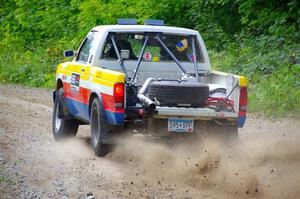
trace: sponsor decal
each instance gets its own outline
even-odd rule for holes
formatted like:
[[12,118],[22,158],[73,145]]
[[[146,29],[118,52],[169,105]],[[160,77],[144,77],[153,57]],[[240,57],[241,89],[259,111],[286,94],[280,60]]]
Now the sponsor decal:
[[150,61],[152,58],[152,56],[150,52],[146,52],[144,55],[144,59],[148,61]]
[[70,88],[72,91],[79,92],[79,85],[80,79],[80,75],[75,73],[72,73],[71,80],[71,84]]
[[176,48],[179,52],[183,52],[184,51],[188,48],[188,44],[186,39],[184,39],[182,40],[176,44]]
[[154,62],[159,62],[160,60],[160,58],[156,56],[154,56],[153,59]]

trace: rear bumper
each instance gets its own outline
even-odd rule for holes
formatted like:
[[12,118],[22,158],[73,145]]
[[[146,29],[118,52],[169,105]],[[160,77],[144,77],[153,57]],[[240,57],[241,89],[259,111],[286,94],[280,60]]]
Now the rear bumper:
[[238,114],[234,112],[230,112],[220,111],[218,112],[213,109],[207,108],[193,108],[177,107],[173,107],[157,106],[156,109],[157,113],[152,117],[156,118],[160,118],[177,117],[191,117],[195,119],[201,120],[222,119],[226,119],[232,121],[233,121],[237,120],[238,116]]
[[122,125],[124,122],[124,113],[114,112],[106,110],[105,109],[106,116],[109,123],[109,124],[114,125]]
[[242,128],[244,126],[246,119],[246,114],[243,116],[239,116],[238,113],[225,111],[219,111],[219,112],[213,109],[207,108],[195,108],[175,107],[169,107],[157,106],[156,109],[156,114],[153,115],[153,119],[154,118],[160,119],[158,118],[165,119],[171,117],[177,117],[182,118],[180,117],[192,118],[195,120],[224,120],[235,123],[235,124],[238,128]]

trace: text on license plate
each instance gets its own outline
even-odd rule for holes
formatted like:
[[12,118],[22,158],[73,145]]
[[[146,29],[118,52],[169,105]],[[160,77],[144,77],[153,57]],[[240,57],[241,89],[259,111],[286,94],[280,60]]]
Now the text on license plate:
[[168,118],[168,131],[183,132],[193,132],[193,119],[189,119],[175,118]]

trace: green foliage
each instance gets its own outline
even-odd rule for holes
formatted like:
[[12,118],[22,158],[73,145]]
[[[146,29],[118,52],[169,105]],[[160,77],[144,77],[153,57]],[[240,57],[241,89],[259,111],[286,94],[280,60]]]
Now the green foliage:
[[240,15],[235,1],[231,0],[226,0],[199,1],[195,0],[191,2],[191,11],[190,18],[196,29],[201,33],[205,40],[208,46],[213,46],[217,50],[221,50],[225,48],[227,44],[233,41],[233,36],[239,32],[242,28],[240,20]]
[[246,25],[247,25],[249,29],[256,32],[256,34],[266,33],[268,32],[277,35],[292,34],[299,29],[300,15],[300,1],[296,0],[292,0],[288,1],[284,0],[276,0],[278,1],[268,0],[263,1],[257,0],[238,0],[239,8],[239,12],[243,13],[241,22]]
[[77,49],[85,35],[94,26],[106,24],[115,24],[117,18],[136,18],[140,24],[147,18],[164,19],[167,25],[196,29],[200,32],[208,48],[214,68],[225,71],[247,76],[249,80],[250,106],[250,111],[262,111],[268,114],[275,114],[282,115],[290,113],[300,113],[299,107],[299,64],[295,64],[296,61],[291,60],[291,53],[295,54],[294,59],[299,61],[300,53],[300,33],[299,29],[300,19],[300,0],[294,0],[208,0],[147,0],[143,1],[135,0],[73,0],[57,1],[47,0],[42,1],[34,0],[2,0],[0,4],[0,82],[15,83],[36,86],[53,87],[55,70],[58,63],[64,61],[62,51],[69,49]]
[[288,67],[284,67],[275,72],[270,76],[266,76],[261,82],[258,87],[257,85],[252,85],[251,101],[252,99],[251,105],[252,111],[262,111],[268,115],[277,116],[282,116],[287,113],[290,115],[298,115],[300,112],[300,65],[295,65]]
[[[0,78],[1,82],[6,83],[6,82],[23,84],[25,85],[39,87],[51,87],[54,85],[55,79],[54,71],[54,67],[51,68],[44,60],[40,60],[38,56],[42,56],[42,54],[38,52],[34,55],[29,51],[28,51],[23,54],[16,53],[9,59],[5,60],[1,58],[0,61],[3,63],[12,63],[9,65],[2,65],[0,69],[1,69]],[[10,55],[3,55],[6,56],[12,56]]]

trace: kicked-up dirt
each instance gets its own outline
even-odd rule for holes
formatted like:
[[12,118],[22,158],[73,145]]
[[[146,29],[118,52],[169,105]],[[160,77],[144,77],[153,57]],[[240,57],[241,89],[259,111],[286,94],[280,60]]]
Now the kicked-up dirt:
[[191,141],[183,139],[177,143],[170,145],[148,139],[143,136],[133,136],[121,139],[113,152],[102,158],[96,157],[89,145],[89,126],[81,126],[76,138],[63,142],[57,142],[53,139],[51,127],[52,113],[52,95],[50,90],[34,89],[14,86],[0,85],[0,198],[85,198],[91,193],[96,198],[227,198],[300,198],[300,120],[290,119],[271,120],[252,116],[248,117],[245,127],[239,130],[239,140],[231,143],[226,143],[210,138],[206,138]]

